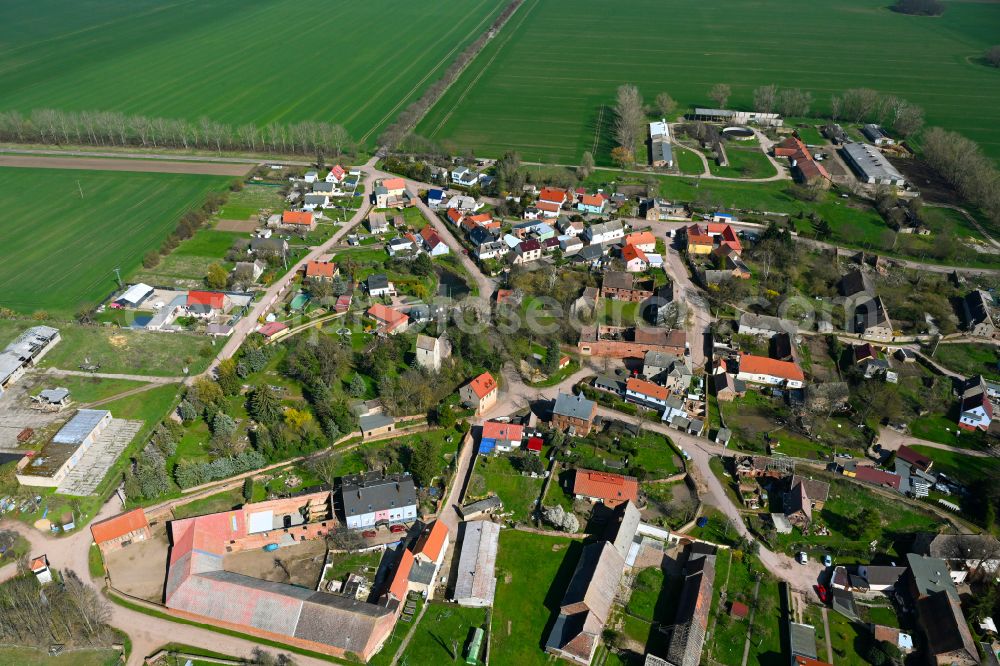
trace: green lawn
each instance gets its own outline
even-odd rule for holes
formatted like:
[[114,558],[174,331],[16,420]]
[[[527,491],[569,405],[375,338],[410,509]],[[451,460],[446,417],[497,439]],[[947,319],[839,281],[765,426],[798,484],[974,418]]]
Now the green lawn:
[[549,660],[542,647],[557,615],[560,604],[579,557],[582,546],[578,541],[504,529],[501,533],[496,567],[497,585],[493,616],[490,649],[491,663],[501,666],[529,666],[546,664]]
[[153,0],[90,2],[68,9],[59,0],[44,0],[41,4],[15,0],[0,7],[0,22],[7,30],[0,56],[6,65],[0,72],[1,108],[30,113],[33,109],[102,110],[193,120],[206,117],[219,122],[260,125],[320,120],[344,125],[355,140],[371,132],[370,138],[444,71],[463,47],[479,36],[504,4],[501,0],[475,0],[457,12],[444,0],[402,4],[380,0],[359,4],[317,4],[305,6],[291,0],[196,3],[181,2],[161,3]]
[[[145,252],[157,249],[174,228],[184,212],[203,203],[206,193],[224,188],[229,178],[172,174],[43,169],[0,168],[0,201],[7,219],[32,222],[7,225],[4,235],[4,261],[0,269],[0,304],[26,314],[41,310],[69,318],[82,305],[95,305],[117,289],[113,268],[120,268],[123,278],[139,267]],[[9,4],[0,10],[0,15],[10,10]]]
[[939,344],[933,359],[940,364],[954,371],[966,376],[981,374],[988,378],[1000,381],[1000,354],[997,347],[987,344],[958,343],[954,344]]
[[719,166],[713,161],[709,161],[710,169],[714,175],[732,178],[765,178],[775,175],[776,171],[759,147],[753,148],[741,147],[737,144],[729,143],[726,147],[726,154],[730,165],[723,167]]
[[63,387],[70,390],[70,397],[78,407],[84,404],[109,398],[132,389],[144,386],[142,382],[128,380],[97,377],[66,376],[48,376],[40,378],[31,394],[35,395],[45,388]]
[[[417,128],[422,135],[491,157],[516,149],[524,159],[575,164],[586,150],[593,152],[599,163],[607,164],[613,141],[614,90],[623,83],[637,84],[647,103],[666,90],[680,103],[679,114],[694,106],[714,106],[706,94],[715,82],[732,86],[728,108],[751,108],[753,88],[768,84],[809,89],[814,98],[813,110],[826,111],[831,95],[852,87],[867,86],[908,99],[926,109],[928,123],[957,130],[980,142],[990,156],[1000,157],[1000,131],[992,111],[1000,100],[997,71],[977,62],[984,49],[997,41],[994,26],[1000,22],[1000,6],[991,3],[951,2],[942,18],[907,16],[890,11],[884,1],[852,0],[836,4],[790,4],[776,0],[766,0],[750,8],[736,0],[683,8],[654,0],[638,0],[610,11],[600,0],[528,0]],[[670,39],[655,30],[637,30],[636,26],[670,24]],[[711,35],[727,35],[722,45]],[[873,70],[872,62],[892,63]]]
[[[464,663],[465,649],[471,632],[477,627],[485,628],[486,608],[465,608],[441,602],[431,602],[427,607],[424,615],[404,653],[406,663],[414,665],[451,663],[457,659]],[[453,647],[457,648],[457,654],[452,653]],[[401,623],[401,627],[408,627],[407,623]]]
[[704,173],[704,165],[700,157],[690,150],[674,146],[673,151],[676,164],[681,173],[686,174],[699,175]]
[[512,465],[510,456],[500,455],[493,457],[480,457],[476,464],[475,474],[482,477],[486,491],[494,493],[504,502],[504,511],[513,513],[512,519],[518,522],[528,522],[535,508],[535,502],[539,499],[544,479],[521,475]]
[[954,480],[967,484],[986,478],[1000,478],[1000,459],[993,457],[975,457],[920,445],[911,447],[934,461],[933,472],[944,473]]
[[872,634],[859,623],[854,623],[839,613],[832,611],[828,611],[828,620],[830,627],[830,636],[835,660],[838,665],[851,666],[867,666],[868,662],[863,657],[873,642]]
[[187,333],[168,333],[105,328],[49,321],[37,322],[26,320],[0,320],[0,339],[5,345],[26,329],[38,323],[59,327],[61,339],[41,361],[41,367],[55,367],[68,370],[77,370],[87,357],[92,364],[99,364],[101,373],[117,373],[162,376],[181,376],[184,364],[192,374],[203,370],[218,350],[206,336]]
[[50,657],[45,650],[25,647],[0,647],[0,663],[21,666],[111,666],[118,663],[119,652],[108,649],[88,649],[67,651],[56,657]]

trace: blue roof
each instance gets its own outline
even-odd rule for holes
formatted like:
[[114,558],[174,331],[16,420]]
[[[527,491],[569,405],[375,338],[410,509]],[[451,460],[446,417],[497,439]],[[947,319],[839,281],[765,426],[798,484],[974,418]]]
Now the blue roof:
[[718,212],[712,213],[714,214],[712,215],[716,217],[732,218],[734,216],[731,214],[724,213]]
[[443,191],[439,189],[432,189],[428,191],[428,199],[433,198],[442,199],[444,195]]
[[488,454],[492,453],[495,448],[496,444],[496,440],[492,438],[485,438],[480,441],[479,452],[481,454]]

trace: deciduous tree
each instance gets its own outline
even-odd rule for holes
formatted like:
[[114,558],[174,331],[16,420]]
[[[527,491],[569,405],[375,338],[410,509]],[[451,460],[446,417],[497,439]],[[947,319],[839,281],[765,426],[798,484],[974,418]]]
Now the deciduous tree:
[[718,83],[711,88],[708,93],[709,98],[713,100],[722,109],[726,108],[726,105],[731,94],[731,89],[729,85],[724,83]]
[[677,108],[677,103],[667,92],[662,92],[657,95],[655,102],[657,111],[660,113],[662,118],[669,120],[670,118],[675,112]]

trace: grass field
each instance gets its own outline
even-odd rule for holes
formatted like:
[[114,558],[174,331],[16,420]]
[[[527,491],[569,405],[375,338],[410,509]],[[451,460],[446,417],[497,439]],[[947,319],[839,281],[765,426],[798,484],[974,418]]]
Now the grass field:
[[1000,353],[995,346],[987,344],[957,343],[939,345],[934,357],[937,362],[953,371],[968,376],[981,374],[990,379],[1000,382]]
[[1,168],[0,173],[0,206],[9,220],[4,237],[4,261],[0,269],[0,305],[28,313],[40,310],[69,317],[83,304],[94,305],[117,288],[113,269],[119,267],[124,278],[140,265],[145,252],[159,248],[186,210],[201,205],[208,191],[223,189],[229,178],[167,174]]
[[[527,0],[498,38],[492,42],[419,126],[418,133],[487,155],[498,155],[508,149],[518,150],[525,159],[574,164],[586,150],[593,151],[598,163],[609,163],[614,90],[623,83],[635,83],[649,103],[663,90],[679,101],[681,112],[693,106],[713,106],[706,93],[717,82],[731,85],[730,108],[749,108],[754,87],[772,83],[811,90],[816,111],[826,109],[830,95],[852,87],[865,86],[900,96],[926,108],[928,123],[958,130],[981,143],[988,154],[1000,158],[1000,131],[994,110],[1000,101],[1000,71],[978,63],[983,50],[997,41],[994,27],[1000,22],[1000,4],[951,1],[943,17],[929,19],[892,13],[884,1],[850,0],[836,4],[791,4],[768,0],[750,5],[732,0],[697,6],[668,1],[637,0],[608,11],[608,5],[598,0]],[[645,26],[670,26],[665,32]]]
[[549,660],[542,647],[554,621],[582,548],[579,542],[563,538],[545,536],[511,530],[501,531],[496,568],[497,583],[490,643],[490,662],[499,666],[526,666],[547,664]]
[[[168,333],[112,329],[48,321],[39,323],[55,326],[60,329],[61,341],[49,351],[40,363],[41,367],[54,367],[66,370],[77,370],[86,357],[100,366],[100,372],[163,376],[181,376],[184,363],[192,374],[201,372],[218,351],[206,337],[188,333]],[[0,340],[5,345],[36,322],[20,320],[0,320]]]
[[[464,659],[466,646],[473,629],[481,626],[485,628],[486,608],[463,608],[456,605],[434,602],[429,604],[422,619],[404,653],[405,664],[438,664],[451,663],[459,659]],[[452,652],[453,646],[457,647],[457,655]],[[403,623],[404,628],[410,626]]]
[[57,0],[34,3],[18,0],[0,5],[0,25],[6,26],[0,57],[0,90],[4,90],[2,109],[112,110],[167,118],[210,119],[239,125],[320,121],[343,124],[355,139],[378,131],[442,72],[465,46],[483,32],[504,3],[500,0],[474,0],[457,11],[445,0],[401,4],[380,0],[360,4],[254,0],[203,2],[138,0],[134,2],[86,0],[69,8]]
[[49,656],[46,651],[41,649],[22,647],[2,647],[0,651],[0,663],[7,664],[17,664],[21,666],[109,666],[119,663],[119,652],[108,649],[88,649],[67,651],[56,657]]

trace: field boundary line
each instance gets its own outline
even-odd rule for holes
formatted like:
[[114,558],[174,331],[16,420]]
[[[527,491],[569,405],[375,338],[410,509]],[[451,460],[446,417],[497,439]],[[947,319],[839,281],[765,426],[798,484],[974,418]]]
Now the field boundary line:
[[[497,48],[496,52],[469,84],[449,111],[428,136],[428,138],[433,138],[450,118],[455,110],[465,99],[470,91],[490,67],[512,38],[531,12],[538,4],[540,0],[536,0],[534,4],[522,14],[521,20],[516,28],[512,28],[506,38]],[[437,105],[473,62],[478,59],[478,53],[476,57],[472,58],[455,78],[455,81],[444,90],[439,98],[431,108]],[[500,29],[506,28],[511,22],[512,14]],[[515,14],[526,3],[521,3],[514,9]],[[429,113],[430,108],[425,113]],[[419,124],[419,120],[414,125]]]
[[[395,114],[414,93],[419,88],[436,72],[438,71],[438,67],[434,67],[422,78],[371,128],[359,139],[359,143],[364,144],[375,131]],[[442,63],[452,57],[462,44],[458,43],[446,55],[441,58]],[[472,31],[476,31],[491,17],[487,14],[478,24],[472,28]],[[453,29],[457,28],[457,24]]]
[[596,154],[599,144],[601,136],[601,129],[606,108],[606,104],[601,104],[600,107],[595,130],[595,134],[591,152],[592,155]]

